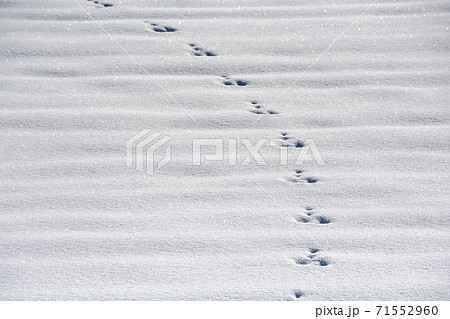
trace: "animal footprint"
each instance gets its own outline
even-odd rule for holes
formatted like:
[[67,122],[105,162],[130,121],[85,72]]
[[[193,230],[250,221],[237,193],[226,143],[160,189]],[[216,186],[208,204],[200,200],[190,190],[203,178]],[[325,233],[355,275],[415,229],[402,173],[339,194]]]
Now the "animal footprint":
[[151,23],[148,21],[143,21],[148,24],[149,24],[154,32],[162,33],[173,32],[177,31],[178,30],[174,28],[169,26],[165,26],[155,23]]
[[318,180],[316,178],[312,177],[307,177],[303,180],[307,183],[310,184],[316,183]]
[[216,56],[216,54],[210,51],[206,51],[203,49],[199,47],[195,44],[194,43],[190,43],[189,45],[192,49],[193,50],[192,54],[196,56]]
[[227,86],[237,85],[240,86],[245,86],[249,83],[247,81],[239,80],[235,80],[231,79],[227,76],[222,76],[223,80],[224,78],[223,84]]
[[294,291],[294,295],[295,299],[299,299],[305,294],[301,291],[299,290],[295,290],[297,291]]
[[306,206],[305,209],[305,213],[309,216],[310,216],[314,213],[313,209],[314,211],[313,207],[309,206]]
[[316,178],[312,177],[303,177],[303,175],[304,171],[300,169],[296,169],[294,174],[292,175],[294,176],[286,177],[287,182],[288,181],[294,183],[316,183],[318,180]]
[[301,148],[305,146],[304,142],[298,139],[290,137],[288,133],[286,132],[282,132],[280,133],[279,142],[276,144],[281,147],[286,147]]
[[290,182],[296,183],[301,182],[303,181],[302,176],[303,171],[300,169],[296,169],[292,177],[286,177],[286,180]]
[[261,105],[256,101],[251,101],[252,109],[250,112],[257,114],[261,114],[265,113],[261,110]]
[[249,111],[255,114],[277,114],[279,113],[273,110],[269,110],[263,111],[262,108],[261,104],[256,101],[252,101],[250,102],[252,107],[253,108]]
[[310,248],[307,255],[303,257],[295,258],[294,260],[296,264],[301,265],[308,265],[323,266],[327,266],[331,263],[328,258],[325,257],[321,255],[320,250],[316,248]]
[[114,4],[105,3],[99,2],[101,1],[93,0],[87,0],[88,2],[92,2],[97,5],[103,7],[112,7],[113,5]]
[[300,215],[295,218],[297,222],[302,223],[309,223],[328,224],[332,221],[328,218],[320,215],[316,215],[315,212],[313,208],[309,206],[307,206],[304,212]]

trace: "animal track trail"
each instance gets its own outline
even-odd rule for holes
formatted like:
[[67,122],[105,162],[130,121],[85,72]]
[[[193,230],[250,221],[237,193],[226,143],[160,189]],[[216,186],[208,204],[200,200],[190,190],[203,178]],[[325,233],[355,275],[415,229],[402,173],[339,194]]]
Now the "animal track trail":
[[207,51],[198,46],[194,43],[190,43],[189,46],[190,46],[192,50],[192,54],[195,56],[206,56],[210,57],[215,56],[217,55],[211,51]]
[[329,259],[321,254],[320,249],[316,248],[309,248],[308,253],[301,257],[297,258],[294,259],[294,262],[298,265],[304,266],[307,265],[320,266],[322,267],[330,265],[331,263]]
[[307,206],[304,211],[304,212],[299,215],[295,218],[297,222],[306,224],[309,223],[313,223],[325,225],[331,223],[331,220],[327,217],[320,215],[316,214],[316,213],[313,207]]
[[100,7],[111,7],[114,5],[109,3],[105,3],[95,0],[88,0],[86,1],[91,2],[95,4]]
[[172,27],[168,26],[161,25],[156,23],[152,23],[148,21],[143,21],[146,23],[151,26],[151,27],[154,32],[163,33],[168,33],[177,31],[177,29]]
[[252,109],[249,111],[251,112],[258,115],[263,114],[269,114],[273,115],[274,114],[278,114],[278,112],[273,110],[267,110],[263,111],[262,108],[261,104],[257,101],[252,101],[250,102]]
[[305,183],[310,184],[315,183],[319,180],[318,179],[310,176],[304,176],[304,171],[300,169],[296,169],[294,172],[294,174],[285,178],[286,180],[287,181],[293,183]]
[[223,82],[222,83],[226,86],[231,86],[235,85],[240,86],[245,86],[249,83],[247,81],[241,80],[234,80],[227,76],[223,75],[222,78],[223,78]]

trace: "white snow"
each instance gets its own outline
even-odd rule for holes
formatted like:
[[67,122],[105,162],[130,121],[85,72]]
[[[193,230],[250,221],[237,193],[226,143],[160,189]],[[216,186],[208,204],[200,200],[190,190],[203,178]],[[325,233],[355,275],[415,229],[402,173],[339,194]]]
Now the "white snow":
[[[316,1],[298,0],[219,1],[181,0],[162,1],[100,0],[100,4],[84,0],[3,0],[0,4],[1,93],[0,98],[0,300],[435,300],[450,299],[449,171],[449,32],[450,4],[446,1],[379,1],[360,17],[373,1]],[[327,164],[278,165],[278,147],[264,147],[267,165],[229,166],[213,160],[199,167],[192,165],[192,138],[209,138],[238,139],[248,138],[254,145],[259,138],[281,140],[283,131],[293,138],[312,138]],[[126,140],[146,127],[172,137],[173,161],[151,176],[126,167]],[[252,101],[279,114],[265,114],[258,120]],[[223,76],[248,82],[246,86],[226,85]],[[175,28],[175,32],[155,32],[152,25]],[[194,56],[196,46],[217,56]],[[245,148],[239,143],[239,163],[245,156]],[[306,176],[317,178],[317,183],[305,183]],[[319,224],[320,216],[329,219],[330,223]]]

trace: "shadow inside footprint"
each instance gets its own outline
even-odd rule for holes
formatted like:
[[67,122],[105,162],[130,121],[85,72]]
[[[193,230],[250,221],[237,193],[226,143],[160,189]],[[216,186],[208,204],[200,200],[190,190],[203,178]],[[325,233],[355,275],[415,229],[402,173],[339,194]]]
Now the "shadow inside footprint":
[[307,177],[306,179],[307,183],[316,183],[317,181],[318,180],[312,177]]
[[309,223],[310,221],[310,219],[305,216],[298,216],[297,218],[296,216],[296,221],[302,223]]
[[318,254],[320,250],[316,248],[310,248],[309,250],[310,254],[306,257],[308,258],[303,257],[295,258],[294,260],[296,264],[301,265],[326,266],[327,266],[331,264],[331,263],[327,257],[320,256],[316,255]]
[[[226,76],[222,76],[223,80],[224,78],[223,84],[228,86],[235,85],[241,86],[245,86],[249,83],[247,82],[242,80],[238,80],[230,79],[230,77]],[[256,108],[258,108],[261,106],[257,107],[255,105],[257,103],[250,102],[253,104],[252,106]]]
[[305,213],[309,216],[313,215],[314,213],[313,208],[309,206],[305,207]]
[[[264,111],[261,104],[258,103],[258,101],[250,101],[251,105],[253,108],[254,109],[249,111],[252,112],[252,113],[261,115],[262,114],[277,114],[279,113],[273,110],[268,110]],[[283,136],[279,138],[281,139],[284,140],[290,139],[287,137]],[[240,85],[239,84],[238,82],[244,82],[242,81],[236,81],[236,84]],[[242,84],[241,86],[243,86]]]
[[331,263],[325,258],[318,258],[313,261],[317,262],[319,265],[320,266],[327,266]]
[[294,295],[296,299],[298,299],[302,297],[304,295],[303,292],[299,291],[294,291]]
[[297,148],[301,148],[305,146],[303,142],[299,140],[297,140],[295,144],[296,149]]
[[169,27],[155,27],[153,30],[156,32],[173,32],[177,31],[177,29]]
[[162,33],[173,32],[177,31],[177,29],[169,26],[166,26],[160,25],[156,23],[152,23],[148,21],[143,21],[146,23],[152,26],[152,30],[155,32]]
[[295,263],[301,265],[306,265],[312,262],[310,261],[312,260],[310,260],[306,258],[297,258],[296,260],[295,258]]
[[[200,47],[198,46],[194,43],[190,43],[188,44],[194,51],[192,54],[195,56],[205,56],[209,57],[216,56],[216,54],[210,51],[206,51]],[[228,77],[222,76],[223,77],[228,79]],[[230,85],[232,85],[231,83]]]
[[318,222],[321,224],[328,224],[332,221],[331,220],[325,217],[321,216],[318,216],[316,217]]
[[88,2],[92,2],[97,5],[102,6],[106,8],[107,7],[112,7],[113,5],[114,4],[107,3],[103,3],[99,1],[95,0],[87,0]]

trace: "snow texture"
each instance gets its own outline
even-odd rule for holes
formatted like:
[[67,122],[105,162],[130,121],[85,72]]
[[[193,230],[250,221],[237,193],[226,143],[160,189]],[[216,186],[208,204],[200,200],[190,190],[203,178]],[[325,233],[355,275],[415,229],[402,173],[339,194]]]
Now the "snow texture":
[[[1,63],[0,128],[0,300],[435,300],[450,299],[449,171],[449,44],[449,1],[379,1],[367,10],[373,1],[282,0],[232,1],[171,0],[167,1],[121,0],[4,0],[0,2]],[[313,139],[326,164],[307,161],[302,165],[279,165],[277,143],[266,153],[267,165],[228,166],[212,160],[200,166],[192,166],[192,138],[247,138],[254,144],[260,138],[285,141]],[[171,136],[173,161],[151,176],[126,166],[126,140],[145,128]],[[239,161],[245,156],[241,143]]]

